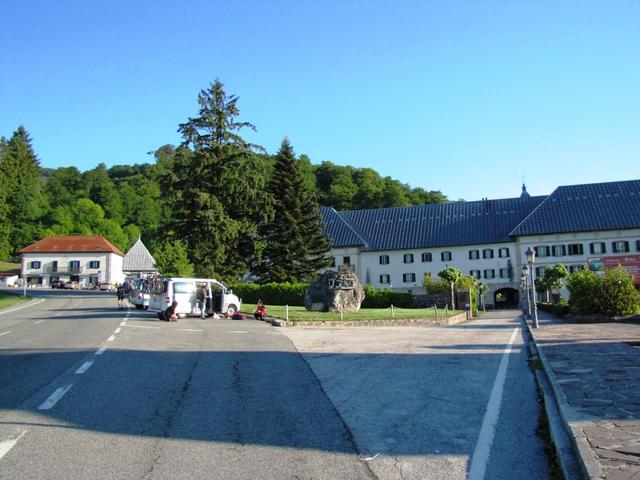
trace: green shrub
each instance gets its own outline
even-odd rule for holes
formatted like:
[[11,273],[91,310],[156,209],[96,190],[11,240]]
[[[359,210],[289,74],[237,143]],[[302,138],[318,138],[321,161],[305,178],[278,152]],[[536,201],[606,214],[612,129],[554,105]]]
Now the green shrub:
[[304,305],[304,299],[305,293],[309,285],[305,283],[300,283],[294,284],[293,283],[269,283],[265,284],[249,283],[238,283],[229,286],[234,292],[241,299],[243,303],[256,303],[260,298],[265,304],[280,305],[291,305],[300,306]]
[[606,270],[602,276],[589,270],[585,270],[571,274],[567,280],[567,287],[570,293],[569,304],[572,313],[585,314],[624,315],[630,315],[640,313],[640,294],[634,286],[632,276],[621,267]]
[[450,295],[450,285],[447,281],[440,279],[434,279],[428,271],[423,277],[423,286],[427,294],[437,294]]
[[619,266],[618,268],[606,270],[601,280],[600,284],[599,301],[600,313],[607,315],[632,315],[640,312],[640,293],[635,289],[632,276],[627,273],[625,269]]
[[403,308],[410,308],[414,307],[413,295],[406,293],[402,293],[394,292],[389,289],[384,289],[378,290],[368,284],[364,286],[365,298],[361,308],[387,308],[391,305]]
[[570,309],[568,303],[562,303],[556,304],[544,302],[541,302],[537,304],[538,309],[560,316],[563,316],[570,313]]

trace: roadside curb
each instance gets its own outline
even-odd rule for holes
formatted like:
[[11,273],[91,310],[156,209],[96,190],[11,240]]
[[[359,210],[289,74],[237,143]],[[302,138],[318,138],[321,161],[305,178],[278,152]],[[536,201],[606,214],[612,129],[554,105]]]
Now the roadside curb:
[[45,298],[31,298],[30,300],[21,304],[17,306],[11,306],[1,309],[0,310],[0,315],[8,313],[32,306],[36,305],[45,301]]
[[440,326],[453,325],[464,322],[469,320],[467,312],[463,312],[446,318],[434,319],[398,319],[376,320],[328,321],[293,322],[271,317],[266,317],[264,321],[276,327],[370,327],[393,326]]
[[[549,422],[552,437],[561,467],[567,480],[575,478],[585,478],[591,480],[600,480],[604,478],[604,473],[591,448],[586,437],[579,427],[571,424],[571,409],[545,354],[542,348],[538,346],[534,332],[524,316],[521,316],[531,340],[530,345],[534,354],[538,357],[543,367],[542,371],[537,370],[535,375],[539,386],[545,398],[545,408],[549,414],[548,400],[557,406],[561,422]],[[573,452],[566,448],[561,439],[567,435],[572,441]],[[572,466],[577,461],[580,472],[575,472]],[[544,379],[540,378],[538,374],[544,372]],[[546,379],[550,389],[544,384]],[[557,438],[561,444],[555,443]],[[583,417],[582,424],[587,419]]]

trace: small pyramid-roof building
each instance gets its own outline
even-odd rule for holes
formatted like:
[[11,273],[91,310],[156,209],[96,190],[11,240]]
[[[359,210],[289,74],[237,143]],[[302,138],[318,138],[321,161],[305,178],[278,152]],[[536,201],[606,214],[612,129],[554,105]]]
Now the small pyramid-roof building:
[[128,273],[152,273],[157,272],[156,262],[143,243],[140,238],[139,238],[127,252],[124,257],[123,262],[123,272]]

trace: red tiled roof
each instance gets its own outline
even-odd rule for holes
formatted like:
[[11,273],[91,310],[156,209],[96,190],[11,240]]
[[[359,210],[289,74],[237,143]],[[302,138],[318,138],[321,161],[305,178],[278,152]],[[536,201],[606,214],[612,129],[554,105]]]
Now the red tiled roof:
[[45,238],[34,243],[20,250],[20,253],[89,253],[108,252],[123,256],[125,256],[121,251],[102,236],[79,236],[54,236]]

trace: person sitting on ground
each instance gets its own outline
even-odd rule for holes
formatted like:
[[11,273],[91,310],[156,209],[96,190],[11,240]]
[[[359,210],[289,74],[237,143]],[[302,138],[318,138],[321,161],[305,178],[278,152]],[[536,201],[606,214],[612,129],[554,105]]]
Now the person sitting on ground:
[[267,314],[267,312],[266,308],[261,300],[258,300],[258,303],[256,308],[254,312],[254,315],[257,320],[264,321],[265,318]]
[[173,301],[171,305],[165,310],[164,315],[165,320],[171,322],[176,322],[177,320],[176,308],[178,304],[177,301]]

